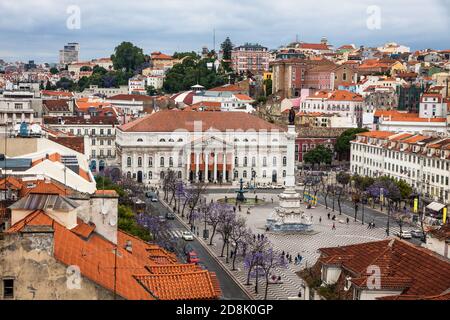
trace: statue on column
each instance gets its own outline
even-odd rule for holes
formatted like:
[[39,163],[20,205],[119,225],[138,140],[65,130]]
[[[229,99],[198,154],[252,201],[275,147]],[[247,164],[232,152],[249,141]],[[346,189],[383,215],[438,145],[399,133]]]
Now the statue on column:
[[295,125],[295,111],[293,107],[291,107],[291,109],[289,111],[289,125]]

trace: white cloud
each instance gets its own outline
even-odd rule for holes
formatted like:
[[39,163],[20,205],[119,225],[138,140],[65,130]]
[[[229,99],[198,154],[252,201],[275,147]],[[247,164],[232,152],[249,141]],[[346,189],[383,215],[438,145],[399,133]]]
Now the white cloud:
[[[1,0],[0,5],[0,41],[3,51],[14,53],[20,58],[33,58],[39,60],[35,53],[39,52],[56,60],[58,50],[66,41],[80,41],[83,58],[109,55],[115,46],[123,40],[133,41],[147,52],[158,49],[170,52],[176,50],[198,50],[203,45],[212,46],[212,29],[216,28],[217,46],[228,35],[236,45],[247,41],[258,42],[272,48],[293,40],[297,34],[303,41],[318,41],[323,35],[336,45],[348,43],[375,45],[388,41],[398,41],[414,48],[429,47],[450,47],[449,24],[449,0],[434,0],[425,2],[421,0],[316,0],[312,1],[282,0],[131,0],[124,1],[111,0]],[[381,8],[382,29],[369,31],[366,26],[367,15],[366,10],[369,5],[377,5]],[[66,29],[67,9],[68,5],[79,5],[81,12],[81,30],[70,30]]]

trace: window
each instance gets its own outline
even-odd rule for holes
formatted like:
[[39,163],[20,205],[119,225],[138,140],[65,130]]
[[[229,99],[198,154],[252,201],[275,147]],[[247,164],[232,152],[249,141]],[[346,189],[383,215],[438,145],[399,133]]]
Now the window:
[[165,142],[165,139],[161,139],[158,141],[162,142]]
[[127,167],[131,167],[132,163],[131,157],[128,157],[127,160]]
[[263,178],[266,178],[267,174],[266,175],[266,170],[263,170],[263,175],[262,173]]
[[238,157],[235,157],[235,166],[238,166]]
[[256,165],[256,158],[254,157],[252,157],[252,166],[255,167]]
[[265,157],[263,157],[263,166],[267,166],[267,158]]
[[248,163],[248,161],[247,157],[244,157],[244,167],[247,167]]
[[100,140],[100,145],[103,146],[104,144],[104,140]]
[[164,157],[161,157],[160,160],[160,166],[163,167],[164,167]]
[[273,166],[276,166],[277,164],[277,158],[275,157],[273,157]]
[[243,178],[247,178],[247,172],[245,169],[243,172]]
[[285,179],[286,176],[286,170],[283,170],[282,174]]
[[149,157],[149,164],[148,162],[149,167],[153,167],[153,157]]
[[3,298],[8,299],[10,298],[14,298],[14,279],[3,279]]
[[144,139],[141,138],[137,139],[137,142],[143,142],[143,140]]
[[96,140],[94,139],[92,139],[92,144],[91,142],[92,146],[94,146],[96,145]]
[[178,179],[182,179],[182,172],[180,171],[178,171],[177,175]]
[[287,164],[287,159],[285,155],[283,158],[283,166],[286,166]]
[[107,134],[110,135],[111,135],[111,129],[107,129]]
[[112,155],[111,149],[108,149],[107,152],[107,156],[109,157],[113,156]]
[[104,129],[100,129],[100,135],[104,135]]
[[91,157],[96,157],[96,150],[92,150],[91,155],[93,156]]
[[108,147],[109,146],[111,146],[112,142],[112,140],[107,140]]
[[93,130],[92,128],[91,133],[94,137],[96,133],[95,129],[94,128]]
[[172,167],[173,167],[173,157],[169,157],[169,166]]
[[152,171],[149,171],[148,176],[149,181],[151,178],[152,180]]
[[142,167],[142,157],[138,157],[138,167]]
[[102,148],[100,151],[100,155],[101,157],[104,156],[104,151]]

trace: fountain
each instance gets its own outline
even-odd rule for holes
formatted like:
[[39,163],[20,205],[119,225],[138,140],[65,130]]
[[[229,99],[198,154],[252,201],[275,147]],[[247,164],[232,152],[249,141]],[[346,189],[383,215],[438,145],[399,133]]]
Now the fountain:
[[236,198],[236,202],[239,202],[244,203],[246,200],[245,196],[243,195],[248,191],[244,190],[243,189],[243,180],[241,177],[240,182],[240,189],[235,191],[237,193]]
[[266,227],[269,231],[280,232],[286,231],[291,232],[299,232],[312,231],[312,224],[311,220],[300,208],[301,200],[301,196],[295,189],[294,161],[295,153],[295,144],[296,134],[295,127],[292,123],[288,126],[287,139],[288,137],[287,151],[287,170],[285,186],[285,191],[279,195],[280,204],[266,221]]

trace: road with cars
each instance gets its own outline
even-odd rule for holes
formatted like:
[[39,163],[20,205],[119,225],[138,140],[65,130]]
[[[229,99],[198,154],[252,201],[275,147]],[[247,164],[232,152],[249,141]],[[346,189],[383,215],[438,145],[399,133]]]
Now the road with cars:
[[[197,253],[201,266],[212,272],[215,272],[220,284],[222,292],[222,299],[229,300],[229,299],[238,300],[249,300],[249,296],[245,292],[227,272],[221,265],[204,247],[195,236],[192,241],[187,241],[182,238],[182,233],[189,230],[180,222],[177,216],[174,220],[165,220],[168,225],[168,231],[161,236],[168,238],[176,238],[177,244],[174,249],[178,257],[186,263],[186,252],[193,250]],[[160,216],[166,216],[166,214],[169,210],[160,202],[153,202],[148,199],[146,199],[147,206],[149,207],[152,214]]]

